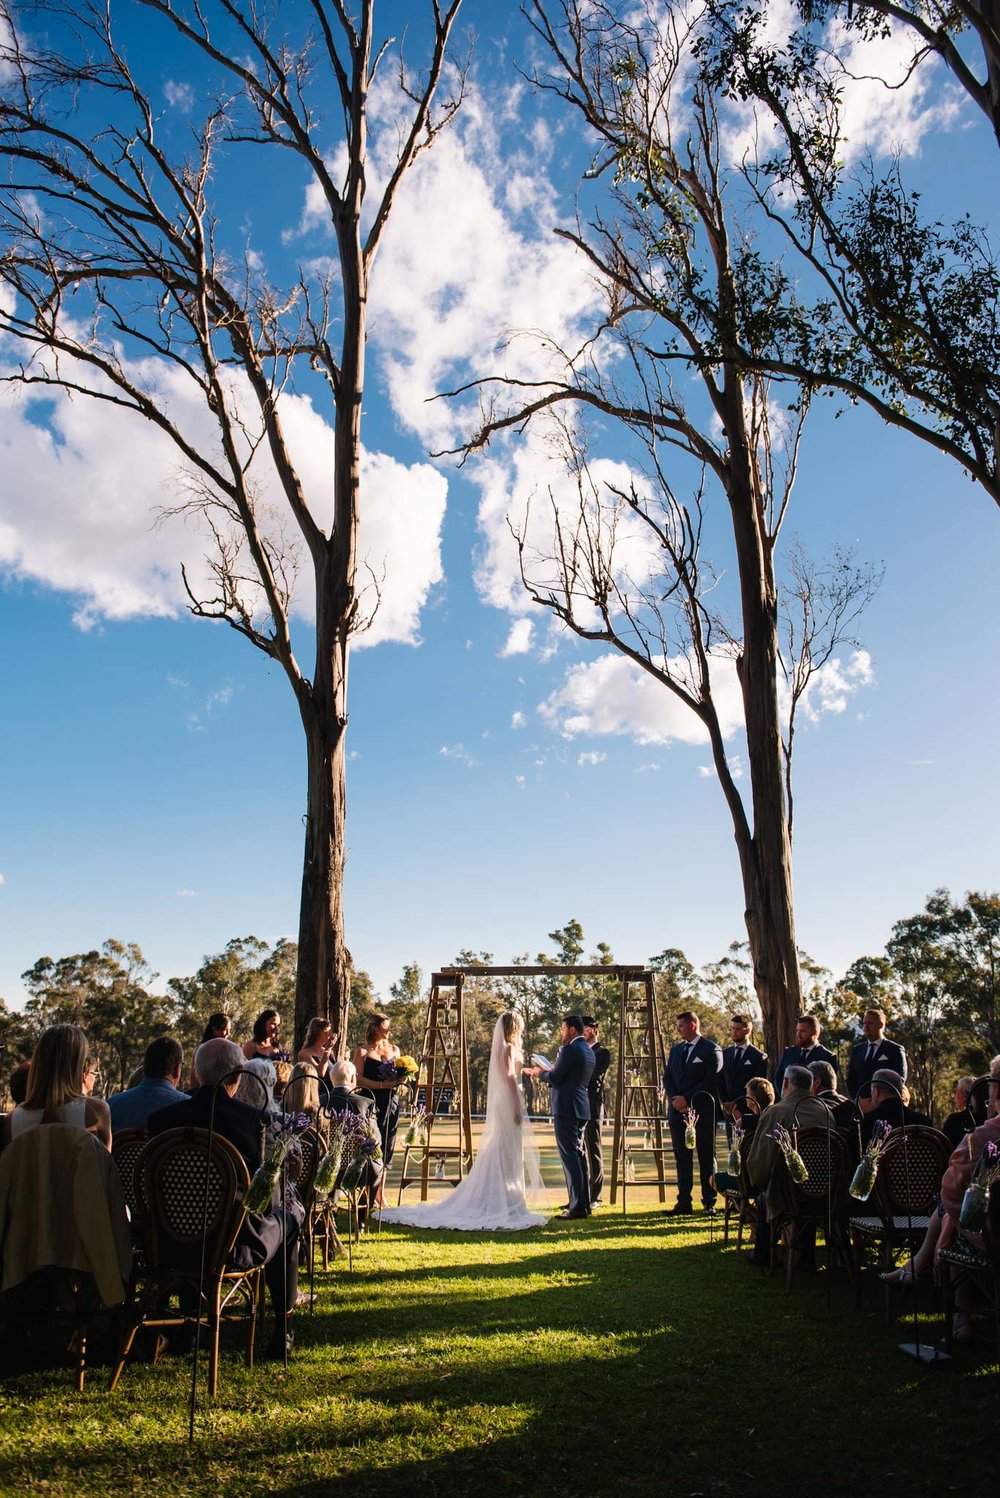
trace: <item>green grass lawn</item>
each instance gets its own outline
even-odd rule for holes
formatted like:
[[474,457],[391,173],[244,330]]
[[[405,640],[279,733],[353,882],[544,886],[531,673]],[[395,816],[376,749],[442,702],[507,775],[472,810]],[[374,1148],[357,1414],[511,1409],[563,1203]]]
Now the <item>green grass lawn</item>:
[[268,1364],[247,1371],[234,1344],[224,1353],[219,1398],[199,1408],[195,1446],[186,1444],[190,1360],[129,1367],[115,1396],[105,1393],[106,1372],[94,1367],[80,1397],[66,1369],[8,1379],[0,1419],[0,1492],[66,1495],[130,1493],[241,1494],[551,1493],[750,1494],[816,1486],[837,1495],[889,1480],[903,1493],[958,1492],[993,1478],[1000,1391],[998,1369],[968,1355],[954,1368],[928,1372],[897,1352],[907,1326],[884,1327],[880,1297],[871,1289],[860,1314],[842,1277],[834,1277],[828,1307],[824,1276],[796,1283],[790,1293],[694,1226],[677,1226],[647,1206],[505,1238],[384,1228],[356,1251],[352,1274],[343,1260],[318,1280],[316,1313],[296,1317],[297,1347],[288,1375]]

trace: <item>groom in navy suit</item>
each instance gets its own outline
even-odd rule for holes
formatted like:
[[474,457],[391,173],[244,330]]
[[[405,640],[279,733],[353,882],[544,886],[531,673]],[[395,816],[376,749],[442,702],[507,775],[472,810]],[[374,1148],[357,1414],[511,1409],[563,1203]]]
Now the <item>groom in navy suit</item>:
[[713,1177],[715,1166],[715,1126],[724,1057],[717,1043],[700,1034],[700,1018],[690,1010],[677,1015],[676,1023],[679,1039],[671,1048],[664,1074],[663,1084],[668,1102],[668,1120],[676,1163],[678,1198],[673,1208],[666,1209],[670,1216],[688,1215],[692,1212],[694,1153],[685,1142],[688,1109],[693,1108],[697,1118],[695,1137],[703,1205],[707,1213],[714,1213],[716,1198]]
[[568,1188],[568,1206],[558,1216],[571,1219],[585,1218],[591,1214],[586,1156],[584,1149],[584,1130],[590,1115],[588,1085],[595,1066],[594,1052],[584,1037],[584,1021],[580,1015],[570,1015],[562,1021],[562,1044],[553,1067],[547,1070],[535,1068],[529,1074],[538,1077],[551,1088],[551,1110],[556,1141]]

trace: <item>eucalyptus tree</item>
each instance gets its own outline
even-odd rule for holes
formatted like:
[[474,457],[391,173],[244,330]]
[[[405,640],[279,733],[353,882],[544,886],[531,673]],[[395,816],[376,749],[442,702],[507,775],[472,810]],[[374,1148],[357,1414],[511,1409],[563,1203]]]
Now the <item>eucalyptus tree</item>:
[[[292,691],[305,736],[307,784],[295,1026],[323,1012],[343,1034],[351,982],[343,909],[348,662],[352,638],[372,621],[379,581],[366,586],[358,558],[365,347],[374,265],[404,177],[460,106],[465,70],[448,53],[461,0],[429,0],[411,8],[411,23],[427,49],[418,75],[376,35],[375,0],[291,0],[273,9],[235,0],[4,0],[0,7],[0,150],[6,169],[0,196],[0,332],[19,342],[24,358],[7,378],[105,402],[155,425],[172,442],[179,468],[173,509],[198,514],[209,536],[208,581],[203,588],[185,575],[191,611],[200,618],[224,621],[282,669]],[[333,231],[335,251],[329,261],[306,260],[283,285],[270,277],[248,240],[243,215],[272,167],[296,195],[302,190]],[[306,391],[325,402],[333,433],[324,489],[310,491],[289,437],[288,396]],[[396,151],[376,189],[368,151],[370,103],[376,88],[392,93]],[[165,66],[178,69],[191,110],[159,108]],[[304,636],[312,615],[313,664],[301,663],[293,638]],[[198,401],[199,421],[186,421],[172,388]]]
[[[994,131],[989,144],[1000,145],[1000,8],[994,0],[943,6],[935,0],[879,0],[854,7],[831,0],[800,4],[798,23],[783,35],[776,7],[737,0],[710,0],[696,46],[705,83],[756,112],[754,143],[741,161],[745,182],[767,222],[794,252],[804,276],[783,272],[784,317],[772,319],[756,345],[743,341],[745,367],[792,378],[868,407],[885,422],[956,461],[1000,505],[1000,270],[987,227],[972,212],[952,221],[934,215],[921,193],[908,184],[895,149],[887,162],[851,143],[847,114],[859,80],[839,53],[853,41],[909,28],[918,42],[913,66],[929,55],[939,56]],[[982,152],[983,133],[975,121],[956,147],[983,163],[987,184],[1000,159]],[[862,46],[852,66],[868,72],[879,67]],[[964,36],[982,47],[982,65],[977,74]],[[835,37],[826,24],[835,16],[840,25]],[[910,80],[893,80],[886,87],[904,89]],[[986,186],[984,206],[996,199]]]
[[[850,636],[854,619],[878,584],[880,572],[845,553],[827,570],[809,565],[801,548],[784,567],[789,584],[783,595],[778,543],[789,511],[810,391],[806,382],[778,383],[748,367],[744,352],[785,315],[783,281],[732,200],[732,178],[722,158],[717,100],[693,67],[694,24],[681,7],[572,0],[549,6],[537,0],[526,11],[551,63],[534,81],[580,116],[592,156],[583,188],[597,198],[588,223],[557,230],[577,248],[604,294],[603,318],[570,350],[546,341],[547,368],[534,382],[502,374],[478,379],[485,419],[464,450],[478,452],[499,434],[545,420],[564,454],[564,475],[541,503],[535,498],[512,524],[524,587],[532,598],[585,640],[608,644],[700,719],[731,820],[741,871],[754,986],[773,1053],[790,1039],[800,1001],[792,880],[790,774],[795,718],[818,671]],[[721,701],[730,689],[738,693],[745,733],[749,796],[728,743],[734,728]],[[591,454],[610,425],[630,444],[629,465],[599,465]],[[710,557],[706,538],[726,548],[727,562]]]

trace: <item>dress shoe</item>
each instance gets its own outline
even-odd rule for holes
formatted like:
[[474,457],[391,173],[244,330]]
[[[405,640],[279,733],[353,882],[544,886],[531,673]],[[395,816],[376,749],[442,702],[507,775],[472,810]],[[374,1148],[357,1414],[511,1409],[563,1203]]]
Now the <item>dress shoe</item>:
[[290,1357],[293,1349],[294,1341],[294,1333],[289,1329],[283,1335],[279,1332],[272,1336],[262,1355],[262,1361],[284,1361],[286,1354]]
[[664,1215],[679,1217],[692,1215],[692,1208],[691,1204],[683,1204],[679,1201],[670,1208],[664,1210]]
[[556,1216],[561,1219],[574,1220],[584,1219],[590,1215],[588,1209],[581,1208],[571,1209],[568,1208],[557,1213]]
[[714,1205],[705,1205],[703,1209],[704,1215],[713,1216],[719,1216],[718,1208]]
[[598,1198],[591,1201],[590,1206],[591,1212],[596,1208],[603,1208],[605,1204],[600,1198]]

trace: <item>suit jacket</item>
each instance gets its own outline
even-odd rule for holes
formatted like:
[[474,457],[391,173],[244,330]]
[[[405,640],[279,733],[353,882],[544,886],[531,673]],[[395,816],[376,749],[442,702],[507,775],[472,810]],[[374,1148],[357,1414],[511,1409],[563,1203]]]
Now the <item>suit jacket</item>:
[[782,1125],[791,1131],[794,1125],[800,1128],[828,1128],[830,1124],[830,1112],[824,1104],[804,1091],[792,1090],[789,1094],[763,1110],[759,1117],[747,1162],[747,1171],[750,1181],[757,1190],[767,1189],[779,1151],[777,1144],[769,1136],[777,1124]]
[[776,1093],[780,1100],[785,1071],[790,1064],[807,1066],[814,1061],[825,1061],[831,1064],[839,1078],[839,1069],[836,1057],[830,1050],[819,1044],[810,1047],[790,1046],[785,1049],[776,1068],[773,1081]]
[[845,1097],[834,1091],[824,1091],[814,1095],[828,1107],[832,1115],[835,1126],[840,1130],[847,1131],[851,1129],[861,1120],[862,1116],[851,1098]]
[[880,1103],[878,1107],[862,1115],[861,1133],[862,1145],[866,1147],[871,1138],[876,1121],[887,1121],[892,1128],[898,1128],[901,1124],[908,1125],[932,1126],[930,1118],[917,1110],[902,1105],[899,1099],[894,1096]]
[[723,1068],[719,1096],[721,1102],[730,1103],[746,1095],[746,1084],[751,1078],[768,1076],[769,1059],[763,1051],[752,1045],[746,1045],[742,1055],[737,1055],[737,1046],[731,1045],[722,1050]]
[[876,1070],[889,1069],[899,1074],[905,1082],[907,1071],[907,1062],[904,1047],[894,1042],[884,1039],[876,1044],[874,1057],[868,1060],[868,1042],[864,1040],[855,1045],[851,1051],[846,1080],[847,1092],[851,1098],[856,1098],[863,1087],[867,1086]]
[[569,1043],[561,1047],[552,1070],[540,1072],[540,1079],[548,1083],[551,1090],[551,1113],[554,1118],[570,1118],[585,1121],[591,1117],[588,1086],[596,1065],[594,1052],[582,1036],[577,1036]]
[[[688,1057],[687,1042],[677,1042],[671,1048],[664,1074],[664,1087],[669,1099],[681,1094],[700,1114],[703,1105],[693,1101],[696,1093],[708,1093],[718,1104],[719,1088],[723,1067],[723,1056],[720,1047],[708,1037],[699,1035],[694,1042]],[[680,1117],[673,1108],[671,1100],[668,1117]]]
[[375,1104],[372,1098],[354,1093],[343,1087],[335,1087],[330,1090],[329,1099],[329,1106],[332,1111],[342,1112],[346,1109],[367,1120],[371,1118],[375,1111]]
[[[215,1096],[214,1131],[228,1140],[242,1154],[251,1178],[263,1159],[263,1131],[258,1110],[231,1098],[221,1086]],[[240,1267],[247,1268],[268,1262],[282,1246],[285,1229],[272,1201],[272,1207],[266,1214],[248,1213],[240,1229],[231,1258]],[[197,1087],[190,1097],[150,1115],[147,1126],[150,1137],[174,1128],[209,1128],[213,1087]]]
[[595,1066],[588,1085],[588,1094],[591,1118],[600,1120],[604,1108],[606,1085],[606,1077],[611,1061],[611,1052],[605,1047],[597,1044],[591,1047],[595,1060]]
[[150,1115],[182,1100],[183,1095],[165,1078],[145,1078],[135,1086],[108,1099],[113,1134],[131,1128],[145,1130]]
[[[232,1098],[220,1087],[216,1095],[214,1129],[234,1146],[242,1156],[251,1176],[261,1163],[263,1150],[263,1137],[258,1111]],[[213,1087],[198,1087],[191,1095],[150,1115],[147,1126],[150,1136],[175,1128],[209,1128]]]

